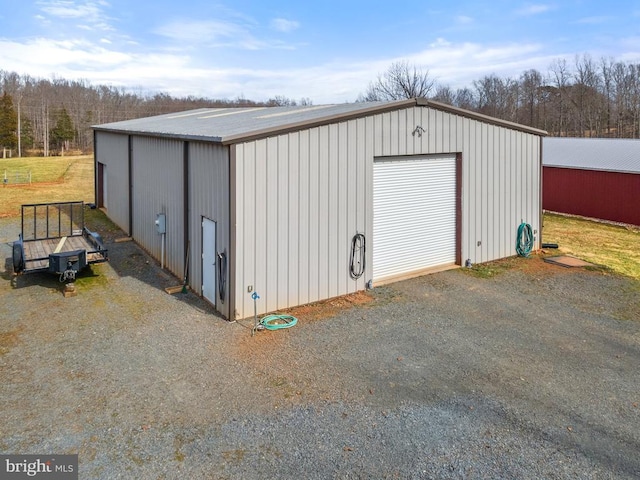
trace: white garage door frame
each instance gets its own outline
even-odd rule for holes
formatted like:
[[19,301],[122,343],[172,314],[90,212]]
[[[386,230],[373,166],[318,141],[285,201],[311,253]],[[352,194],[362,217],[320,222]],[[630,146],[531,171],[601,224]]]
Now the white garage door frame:
[[461,214],[461,153],[390,157],[378,157],[374,159],[373,204],[373,282],[380,283],[402,277],[417,275],[430,270],[441,269],[460,264]]

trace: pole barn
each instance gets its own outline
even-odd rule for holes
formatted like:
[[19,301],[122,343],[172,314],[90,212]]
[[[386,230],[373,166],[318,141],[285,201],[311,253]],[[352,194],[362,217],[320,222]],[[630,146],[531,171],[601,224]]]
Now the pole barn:
[[182,277],[186,257],[189,262],[188,285],[230,320],[253,316],[252,292],[258,292],[260,314],[364,290],[386,282],[471,263],[480,263],[515,255],[517,229],[522,221],[532,225],[536,249],[540,247],[542,142],[545,132],[424,99],[398,101],[291,107],[209,108],[95,126],[96,201],[112,220],[178,277]]
[[624,139],[557,138],[544,138],[543,181],[544,186],[543,207],[546,210],[635,225],[640,225],[640,140]]

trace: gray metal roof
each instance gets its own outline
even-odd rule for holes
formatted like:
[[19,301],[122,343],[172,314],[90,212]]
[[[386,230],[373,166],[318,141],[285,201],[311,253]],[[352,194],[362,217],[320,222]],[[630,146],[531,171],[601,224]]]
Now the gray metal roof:
[[630,139],[575,138],[568,138],[548,137],[543,140],[543,165],[548,166],[581,169],[623,172],[640,173],[640,140]]
[[221,108],[207,108],[111,123],[93,126],[95,130],[122,133],[169,137],[191,140],[199,140],[222,143],[234,143],[281,133],[302,128],[306,128],[393,110],[419,105],[423,105],[494,124],[539,135],[546,135],[546,132],[442,104],[424,99],[410,99],[391,102],[367,102],[309,106],[275,107]]

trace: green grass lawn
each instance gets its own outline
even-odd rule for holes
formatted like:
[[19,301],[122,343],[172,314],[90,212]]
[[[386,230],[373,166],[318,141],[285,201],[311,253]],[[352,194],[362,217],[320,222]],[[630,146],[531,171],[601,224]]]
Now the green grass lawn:
[[[10,181],[8,186],[0,185],[0,217],[19,215],[21,204],[73,201],[93,202],[95,198],[94,193],[94,164],[92,154],[82,156],[56,157],[32,157],[5,159],[0,159],[0,179],[4,179],[5,170]],[[26,174],[31,171],[31,185],[12,185],[11,182],[17,172]]]
[[543,243],[558,243],[560,253],[569,254],[590,262],[606,267],[612,271],[640,280],[640,227],[627,227],[601,223],[578,218],[545,213],[543,231]]

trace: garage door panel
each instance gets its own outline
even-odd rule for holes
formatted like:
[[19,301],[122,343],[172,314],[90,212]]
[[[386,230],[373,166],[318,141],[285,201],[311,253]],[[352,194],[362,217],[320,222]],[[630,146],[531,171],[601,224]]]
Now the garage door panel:
[[454,263],[456,258],[456,155],[445,156],[411,157],[389,159],[377,159],[374,164],[374,200],[373,263],[374,281],[440,265]]

